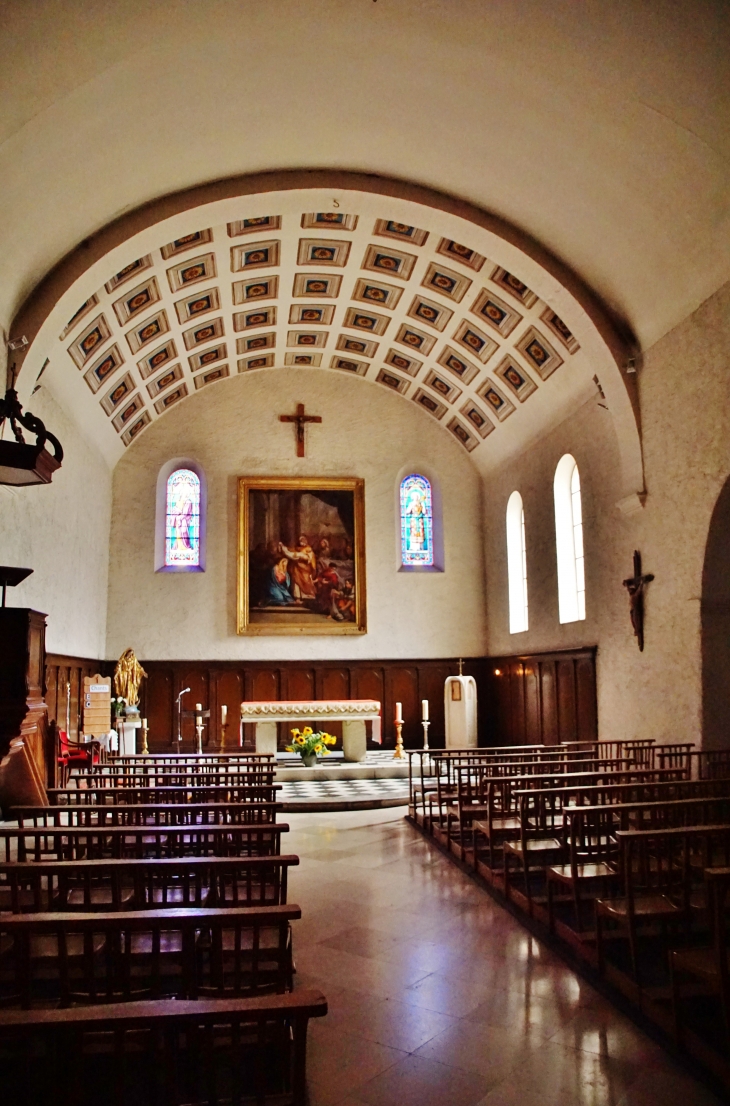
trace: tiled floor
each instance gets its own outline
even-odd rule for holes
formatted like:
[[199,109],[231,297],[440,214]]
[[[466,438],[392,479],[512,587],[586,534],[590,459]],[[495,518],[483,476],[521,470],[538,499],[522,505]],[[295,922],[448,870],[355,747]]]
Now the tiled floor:
[[290,901],[300,903],[304,917],[293,925],[298,986],[319,987],[329,999],[329,1016],[311,1024],[308,1065],[310,1106],[610,1106],[717,1106],[718,1100],[555,956],[404,821],[402,808],[355,813],[290,814],[286,851],[300,854],[300,867],[291,872]]

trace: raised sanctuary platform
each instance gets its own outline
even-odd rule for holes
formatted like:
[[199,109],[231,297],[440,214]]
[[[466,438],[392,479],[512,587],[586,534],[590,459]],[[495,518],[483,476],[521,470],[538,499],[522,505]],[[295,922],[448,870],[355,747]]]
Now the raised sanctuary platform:
[[317,812],[374,809],[408,804],[408,764],[406,760],[393,760],[393,751],[383,751],[369,751],[363,761],[356,763],[345,761],[342,753],[338,751],[320,759],[316,767],[305,768],[296,754],[277,753],[276,782],[282,786],[280,797],[285,812]]

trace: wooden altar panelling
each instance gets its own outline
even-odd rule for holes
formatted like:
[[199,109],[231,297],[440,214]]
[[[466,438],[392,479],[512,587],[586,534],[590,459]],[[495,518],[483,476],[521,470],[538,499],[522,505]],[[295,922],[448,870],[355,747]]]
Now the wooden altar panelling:
[[[429,703],[429,713],[431,724],[429,731],[429,745],[433,748],[441,748],[445,745],[444,716],[444,684],[447,677],[452,674],[449,666],[439,665],[433,667],[429,666],[419,669],[419,689],[418,718],[420,723],[421,715],[421,705],[420,700],[426,699]],[[423,731],[419,724],[421,743]]]
[[228,727],[226,733],[226,748],[232,751],[238,748],[239,734],[239,712],[240,704],[243,699],[243,677],[241,671],[231,670],[224,670],[216,673],[214,682],[215,716],[211,731],[211,738],[219,746],[221,734],[221,706],[226,705],[228,709]]
[[557,661],[558,717],[559,738],[561,742],[578,740],[575,668],[573,658],[566,658]]
[[541,741],[547,745],[555,745],[559,744],[555,663],[551,660],[539,662],[540,678],[541,712],[541,722],[542,728]]
[[375,749],[394,746],[394,737],[392,741],[386,736],[386,712],[384,678],[384,672],[382,668],[367,667],[365,668],[352,668],[350,672],[352,697],[362,699],[372,699],[382,703],[382,741],[380,745],[372,743],[372,734],[371,723],[365,723],[368,735],[368,747]]
[[80,714],[80,690],[83,686],[83,679],[99,673],[103,675],[111,675],[114,668],[113,663],[87,658],[80,658],[48,653],[45,659],[46,704],[48,708],[49,719],[55,722],[61,730],[66,728],[67,683],[71,682],[72,687],[71,702],[70,736],[76,741],[79,732]]
[[246,692],[245,698],[250,701],[279,701],[282,697],[279,684],[279,673],[277,669],[259,668],[247,669]]
[[[351,691],[351,682],[349,670],[344,668],[326,668],[315,672],[315,684],[316,698],[326,700],[337,700],[353,698],[356,696]],[[342,738],[342,722],[333,721],[327,725],[328,732],[337,738],[335,749],[341,748]],[[366,728],[370,731],[370,724],[366,722]]]
[[[491,745],[544,743],[551,744],[574,740],[594,740],[597,736],[597,714],[595,648],[587,648],[573,651],[490,658],[482,666],[484,690],[480,692],[480,730]],[[482,715],[482,703],[486,709]]]
[[515,744],[526,744],[525,725],[525,705],[524,666],[523,662],[518,660],[510,664],[509,676],[511,719],[511,727]]
[[[210,673],[208,667],[204,668],[197,666],[187,665],[180,675],[179,685],[176,689],[176,694],[188,686],[191,690],[184,695],[181,704],[183,711],[195,710],[196,703],[200,703],[203,710],[210,709]],[[195,746],[196,738],[195,723],[193,718],[186,718],[183,715],[181,728],[183,751],[192,751]],[[204,733],[204,739],[208,738],[208,729],[207,724]]]
[[284,687],[283,698],[292,701],[299,700],[303,701],[315,699],[315,671],[310,668],[296,668],[292,669],[285,669],[283,673],[283,683]]
[[418,671],[417,667],[394,666],[386,671],[386,707],[383,718],[383,731],[389,740],[387,744],[394,744],[395,736],[394,718],[396,701],[402,703],[404,722],[402,733],[404,745],[409,748],[416,748],[422,745],[422,729],[420,725],[421,707],[418,691]]
[[169,752],[171,743],[176,733],[174,728],[176,721],[174,717],[173,673],[167,669],[155,669],[148,673],[147,679],[142,681],[140,703],[141,714],[148,719],[148,744],[151,752]]
[[524,718],[525,722],[524,739],[524,744],[537,744],[542,743],[539,694],[539,665],[527,660],[523,666],[524,700]]
[[580,657],[575,662],[576,697],[577,703],[576,711],[577,725],[577,732],[581,734],[598,732],[597,711],[596,680],[595,664],[592,658]]

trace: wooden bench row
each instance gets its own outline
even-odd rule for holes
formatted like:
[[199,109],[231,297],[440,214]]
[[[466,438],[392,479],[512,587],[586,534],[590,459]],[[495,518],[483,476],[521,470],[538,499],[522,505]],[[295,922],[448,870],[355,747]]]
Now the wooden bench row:
[[50,805],[99,805],[156,804],[234,802],[274,802],[281,788],[279,784],[266,785],[192,784],[159,787],[151,784],[143,787],[89,787],[53,788],[47,790]]
[[328,1003],[319,991],[301,990],[289,994],[190,1001],[135,1001],[57,1010],[10,1010],[0,1013],[0,1068],[3,1073],[3,1101],[6,1106],[98,1106],[100,1089],[110,1106],[196,1106],[200,1103],[230,1102],[234,1106],[275,1096],[278,1104],[305,1106],[307,1032],[309,1019],[326,1016]]
[[128,858],[145,859],[193,856],[264,856],[281,854],[281,837],[290,827],[285,823],[258,824],[209,827],[175,827],[143,826],[19,828],[0,824],[0,861],[78,860]]
[[200,826],[262,824],[275,822],[282,804],[268,801],[239,803],[230,802],[177,804],[141,803],[120,805],[42,806],[19,806],[10,808],[9,816],[24,827],[59,826]]
[[0,865],[0,912],[23,913],[78,910],[84,912],[152,909],[192,906],[279,905],[287,902],[288,869],[300,862],[296,855],[260,857],[189,857],[181,859],[135,860],[47,861]]
[[108,913],[54,912],[0,915],[0,1006],[19,1005],[26,1009],[36,1004],[68,1006],[74,1003],[106,1002],[170,996],[179,998],[220,997],[289,991],[292,987],[290,922],[301,917],[300,907],[290,904],[243,907],[168,908]]

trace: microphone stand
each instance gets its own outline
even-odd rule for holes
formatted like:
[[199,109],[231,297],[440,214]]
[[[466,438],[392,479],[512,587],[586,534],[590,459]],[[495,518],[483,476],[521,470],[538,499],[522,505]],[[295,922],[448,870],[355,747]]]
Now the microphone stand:
[[177,706],[177,752],[180,753],[182,746],[181,719],[181,700],[184,694],[191,692],[188,686],[179,693],[176,700]]

